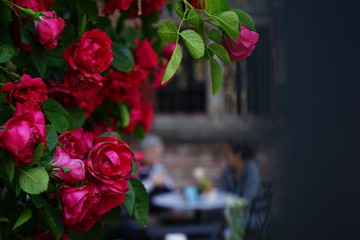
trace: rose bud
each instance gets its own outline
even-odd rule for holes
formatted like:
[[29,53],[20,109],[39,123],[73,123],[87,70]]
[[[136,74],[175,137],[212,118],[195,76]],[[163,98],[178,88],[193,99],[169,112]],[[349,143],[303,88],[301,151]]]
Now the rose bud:
[[259,38],[259,37],[258,33],[254,32],[243,26],[241,26],[241,31],[240,35],[236,40],[236,42],[235,42],[228,38],[225,39],[220,43],[224,46],[228,53],[230,57],[231,61],[238,61],[246,58],[251,55],[252,51],[255,49],[255,45]]
[[59,17],[57,17],[57,14],[53,11],[47,11],[43,12],[44,16],[40,16],[40,18],[42,22],[35,22],[35,27],[38,34],[37,38],[39,42],[43,45],[45,49],[52,49],[56,47],[63,31],[65,24],[64,20]]

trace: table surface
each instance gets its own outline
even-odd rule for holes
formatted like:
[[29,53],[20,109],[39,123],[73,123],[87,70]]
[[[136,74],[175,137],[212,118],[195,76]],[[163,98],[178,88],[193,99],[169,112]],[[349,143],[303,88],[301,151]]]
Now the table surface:
[[226,201],[226,193],[218,191],[214,191],[209,194],[201,194],[198,201],[190,203],[191,202],[186,201],[185,197],[181,194],[177,192],[173,192],[169,193],[159,194],[153,197],[152,203],[158,206],[172,209],[183,210],[201,210],[220,209],[225,207]]

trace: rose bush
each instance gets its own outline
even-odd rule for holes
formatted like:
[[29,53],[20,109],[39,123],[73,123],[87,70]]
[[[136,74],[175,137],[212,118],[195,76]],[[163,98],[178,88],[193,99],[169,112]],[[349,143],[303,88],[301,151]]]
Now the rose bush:
[[[141,138],[151,129],[154,113],[146,93],[165,86],[173,78],[186,50],[193,58],[210,62],[210,74],[213,94],[220,90],[222,79],[222,68],[218,61],[222,61],[226,64],[248,57],[254,49],[258,38],[252,18],[246,13],[238,9],[230,9],[224,1],[183,1],[168,3],[164,0],[107,0],[103,1],[87,0],[1,0],[0,5],[0,149],[0,207],[0,239],[85,239],[89,236],[98,236],[103,224],[110,222],[108,217],[119,214],[121,204],[142,226],[146,226],[148,199],[145,188],[137,178],[141,166],[137,167],[142,154],[135,155],[126,140],[133,135]],[[182,20],[158,23],[160,15],[166,9],[175,12]]]

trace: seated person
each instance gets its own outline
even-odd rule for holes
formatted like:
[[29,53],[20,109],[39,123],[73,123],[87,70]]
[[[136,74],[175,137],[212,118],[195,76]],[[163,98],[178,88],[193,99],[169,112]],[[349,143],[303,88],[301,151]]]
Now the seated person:
[[[219,187],[222,191],[233,194],[246,199],[247,203],[247,207],[251,205],[252,201],[261,191],[261,181],[258,169],[254,161],[253,162],[254,155],[254,151],[246,144],[239,141],[233,140],[229,140],[227,146],[227,164],[223,170],[220,181]],[[261,221],[252,222],[250,224],[250,228],[255,229],[261,225]],[[264,219],[264,217],[258,217],[255,219]]]
[[143,158],[141,162],[140,161],[142,169],[140,173],[139,178],[142,182],[144,186],[149,194],[150,204],[150,212],[153,213],[161,210],[159,208],[152,205],[151,202],[152,197],[160,193],[171,192],[174,188],[174,183],[172,179],[169,175],[165,166],[161,162],[163,155],[164,149],[164,145],[161,139],[157,135],[149,134],[140,142],[139,147],[143,154]]

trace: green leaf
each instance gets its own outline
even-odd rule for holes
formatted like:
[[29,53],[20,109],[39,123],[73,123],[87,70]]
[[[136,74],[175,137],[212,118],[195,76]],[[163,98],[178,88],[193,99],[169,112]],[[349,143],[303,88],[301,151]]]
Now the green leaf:
[[33,203],[36,208],[41,208],[45,206],[47,202],[41,195],[30,195],[30,197]]
[[134,68],[135,63],[134,58],[132,52],[129,48],[122,44],[114,41],[112,47],[114,51],[114,58],[112,62],[112,66],[117,70],[124,72],[129,72],[133,70]]
[[74,120],[73,119],[69,113],[69,112],[64,109],[57,101],[51,98],[49,98],[49,99],[44,102],[43,102],[42,106],[44,113],[46,117],[54,126],[56,131],[60,133],[62,133],[68,130],[71,125],[72,125]]
[[15,174],[15,163],[13,159],[13,157],[12,157],[8,155],[7,155],[4,160],[5,162],[6,173],[10,183],[12,182]]
[[204,55],[200,58],[199,59],[199,60],[203,61],[207,61],[211,59],[209,58],[212,58],[214,54],[207,46],[205,46],[205,50]]
[[0,46],[0,63],[4,63],[9,61],[15,54],[16,51],[15,50],[14,46],[11,44],[4,44]]
[[131,175],[134,176],[139,174],[139,170],[137,162],[133,160],[132,163],[132,170]]
[[[136,39],[142,39],[143,37],[142,33],[136,29],[132,28],[123,28],[120,33],[120,37],[126,41],[126,46],[131,47],[129,48],[134,48],[136,47],[135,42]],[[122,13],[122,16],[126,14]]]
[[139,124],[137,124],[135,128],[135,132],[136,136],[140,139],[144,139],[145,135],[145,131],[141,125]]
[[79,127],[82,127],[85,121],[85,116],[86,114],[84,110],[79,108],[71,108],[66,110],[68,111],[68,112],[73,119],[73,123],[70,125],[70,129],[74,130]]
[[137,179],[133,178],[130,178],[129,182],[131,185],[133,189],[135,196],[135,202],[132,210],[132,215],[137,221],[141,226],[146,227],[146,223],[148,215],[149,207],[149,202],[148,195],[145,188],[142,183],[142,182]]
[[231,11],[237,14],[240,24],[245,26],[254,31],[256,31],[254,21],[251,16],[247,13],[239,9],[233,9]]
[[222,12],[223,11],[228,11],[229,9],[229,4],[227,0],[219,0]]
[[118,138],[121,139],[121,135],[119,133],[111,131],[107,132],[105,132],[100,135],[100,137],[104,137],[113,136]]
[[193,30],[188,30],[190,29],[186,30],[185,30],[180,33],[181,36],[184,40],[185,44],[189,51],[190,55],[194,57],[195,58],[199,58],[204,55],[205,47],[203,40],[199,34]]
[[32,37],[31,36],[30,32],[24,27],[26,26],[20,25],[20,34],[21,42],[26,44],[30,44],[31,42]]
[[36,41],[32,41],[32,45],[31,58],[37,70],[41,76],[42,78],[43,76],[44,78],[47,67],[47,56],[46,51],[43,46],[42,46]]
[[43,155],[44,149],[43,151],[44,147],[44,143],[42,142],[39,144],[38,144],[33,153],[33,159],[31,163],[32,165],[38,163],[41,158]]
[[[121,206],[113,208],[111,210],[104,214],[103,215],[101,221],[106,224],[110,224],[115,222],[121,219],[120,213],[121,213]],[[102,238],[97,238],[100,239]]]
[[[98,15],[98,9],[95,1],[81,0],[80,2],[82,3],[81,5],[85,11],[88,17],[93,24],[95,24],[97,23]],[[78,0],[76,1],[78,2],[80,1]]]
[[173,53],[167,66],[162,80],[162,84],[166,83],[170,78],[172,78],[179,66],[182,58],[182,50],[178,43],[176,45],[173,52]]
[[222,36],[221,32],[214,28],[210,30],[208,34],[208,37],[213,41],[217,43],[218,43],[222,40]]
[[165,21],[159,26],[158,31],[159,36],[165,41],[170,42],[176,42],[178,37],[178,31],[177,27],[173,22],[169,21]]
[[32,212],[30,208],[25,208],[15,223],[12,229],[13,230],[14,230],[29,220],[32,216]]
[[47,149],[51,151],[54,149],[58,142],[58,138],[54,125],[50,124],[49,124],[47,125],[46,126],[46,130],[47,138],[46,136],[47,145]]
[[92,228],[84,234],[84,239],[89,240],[98,240],[103,238],[102,233],[102,226],[100,222],[96,222]]
[[46,203],[46,205],[42,208],[40,208],[40,211],[51,231],[57,240],[59,240],[61,237],[63,233],[63,225],[58,212],[48,203]]
[[198,11],[193,8],[188,12],[188,13],[185,20],[186,21],[191,24],[197,28],[199,27],[199,24],[201,20],[200,19],[200,15]]
[[130,123],[130,114],[129,109],[126,103],[119,103],[118,105],[120,116],[120,127],[127,127]]
[[212,15],[213,14],[217,14],[219,13],[221,8],[220,1],[218,0],[205,0],[205,12]]
[[219,23],[220,27],[224,30],[231,39],[235,41],[237,37],[238,37],[240,33],[239,26],[239,21],[237,16],[236,13],[235,13],[231,11],[227,11],[220,14],[221,15],[213,16],[213,18],[214,20]]
[[20,173],[19,182],[21,187],[26,193],[31,194],[39,194],[47,190],[49,180],[49,176],[44,167],[34,167],[36,168],[32,168],[25,170],[20,169]]
[[215,95],[221,88],[222,83],[223,79],[222,69],[218,62],[215,59],[211,58],[210,61],[210,74],[212,82],[212,94]]
[[69,122],[66,117],[62,114],[58,112],[51,111],[45,110],[44,113],[47,119],[52,123],[55,128],[56,131],[60,133],[62,133],[68,130],[70,125]]
[[229,64],[231,63],[229,55],[225,48],[221,45],[217,43],[213,43],[209,45],[208,48],[216,54],[224,63]]
[[131,181],[128,182],[128,186],[129,190],[126,193],[126,198],[124,202],[124,204],[128,212],[132,217],[133,215],[135,204],[135,194],[134,189],[131,183]]
[[183,18],[184,13],[183,9],[179,3],[178,2],[173,5],[175,11],[178,15],[179,17]]

